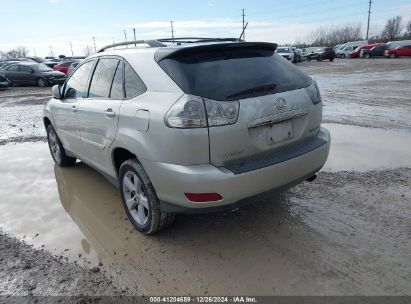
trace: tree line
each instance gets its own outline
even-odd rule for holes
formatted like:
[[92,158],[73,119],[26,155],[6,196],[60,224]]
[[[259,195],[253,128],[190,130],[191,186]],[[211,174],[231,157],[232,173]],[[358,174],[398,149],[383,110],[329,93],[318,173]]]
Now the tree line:
[[[356,41],[366,39],[363,37],[361,24],[355,24],[357,25],[334,26],[328,27],[322,26],[311,32],[307,39],[308,43],[298,41],[295,43],[297,47],[324,46],[333,47],[338,44],[342,44],[348,41]],[[377,42],[386,42],[396,40],[411,39],[411,20],[405,25],[401,16],[396,16],[389,19],[380,34],[369,38],[370,41]]]

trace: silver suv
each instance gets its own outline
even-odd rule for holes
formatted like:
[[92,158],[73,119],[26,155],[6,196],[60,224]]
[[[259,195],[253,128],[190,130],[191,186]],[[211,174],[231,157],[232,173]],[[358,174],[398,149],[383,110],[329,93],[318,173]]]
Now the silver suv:
[[316,82],[275,52],[276,44],[238,41],[231,39],[175,40],[171,42],[167,40],[136,41],[128,42],[127,48],[121,48],[124,43],[109,46],[83,61],[63,85],[53,87],[53,97],[44,108],[44,122],[51,154],[56,164],[60,166],[73,165],[78,158],[98,171],[119,188],[126,213],[137,230],[150,235],[172,223],[175,213],[208,212],[234,208],[256,196],[286,189],[304,180],[312,180],[327,160],[330,144],[330,133],[321,127],[322,101]]

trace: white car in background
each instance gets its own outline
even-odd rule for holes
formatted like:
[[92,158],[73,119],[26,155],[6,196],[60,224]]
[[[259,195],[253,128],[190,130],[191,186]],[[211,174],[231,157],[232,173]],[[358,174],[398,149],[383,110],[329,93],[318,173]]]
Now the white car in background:
[[278,47],[276,51],[276,53],[277,53],[286,59],[292,62],[295,62],[295,54],[293,49],[291,48],[293,47]]
[[354,41],[348,42],[342,45],[336,52],[336,56],[340,58],[348,58],[351,52],[352,52],[358,47],[360,47],[368,44],[368,40],[364,40],[360,41]]

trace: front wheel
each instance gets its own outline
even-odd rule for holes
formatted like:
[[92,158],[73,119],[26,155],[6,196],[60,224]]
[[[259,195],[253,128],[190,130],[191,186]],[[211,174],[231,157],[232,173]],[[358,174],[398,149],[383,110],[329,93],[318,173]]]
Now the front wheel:
[[52,126],[53,125],[49,125],[46,130],[47,134],[47,138],[50,152],[54,161],[57,165],[61,167],[73,165],[76,161],[76,158],[71,157],[67,156],[63,146],[62,145],[60,140],[57,135],[57,134]]
[[160,202],[153,186],[146,172],[141,164],[134,159],[123,162],[119,171],[120,193],[124,209],[129,219],[137,230],[148,235],[153,234],[162,229],[165,228],[173,223],[175,215],[161,212],[160,207]]

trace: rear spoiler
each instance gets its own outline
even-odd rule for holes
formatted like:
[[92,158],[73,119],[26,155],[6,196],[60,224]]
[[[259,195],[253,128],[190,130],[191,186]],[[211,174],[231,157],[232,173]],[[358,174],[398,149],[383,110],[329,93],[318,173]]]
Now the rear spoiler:
[[274,51],[278,48],[278,44],[274,43],[260,42],[228,42],[226,43],[219,43],[196,45],[192,46],[178,47],[171,47],[159,48],[156,52],[154,58],[156,62],[160,62],[161,60],[166,59],[182,57],[197,53],[204,52],[213,52],[226,51],[232,49],[254,49]]

